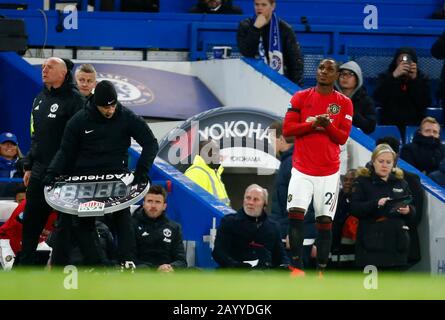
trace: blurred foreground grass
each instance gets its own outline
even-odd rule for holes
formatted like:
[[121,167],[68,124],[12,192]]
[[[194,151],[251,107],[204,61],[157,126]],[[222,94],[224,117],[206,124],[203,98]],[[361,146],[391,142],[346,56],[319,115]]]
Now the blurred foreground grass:
[[378,290],[366,290],[363,285],[367,275],[359,272],[338,272],[328,271],[323,279],[319,279],[314,272],[309,271],[304,278],[291,278],[289,272],[258,272],[186,271],[169,274],[162,274],[151,271],[137,271],[134,275],[111,270],[88,272],[79,268],[77,278],[77,289],[66,290],[63,283],[72,284],[73,274],[63,272],[63,268],[50,271],[34,270],[22,270],[7,272],[0,272],[0,299],[77,299],[84,300],[97,299],[101,300],[118,299],[177,300],[223,300],[236,299],[300,300],[315,299],[319,300],[330,299],[362,300],[381,299],[445,299],[445,277],[426,274],[406,273],[378,273]]

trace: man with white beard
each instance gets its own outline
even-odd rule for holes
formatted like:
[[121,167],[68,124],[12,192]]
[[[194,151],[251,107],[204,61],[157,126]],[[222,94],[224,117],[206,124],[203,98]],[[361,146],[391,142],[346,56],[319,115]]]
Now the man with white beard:
[[256,184],[252,184],[246,188],[243,203],[243,207],[235,214],[230,214],[223,217],[217,232],[213,254],[214,260],[223,268],[244,268],[248,269],[255,268],[287,268],[288,264],[288,259],[283,247],[279,228],[278,224],[270,219],[264,210],[267,204],[268,194],[267,190]]

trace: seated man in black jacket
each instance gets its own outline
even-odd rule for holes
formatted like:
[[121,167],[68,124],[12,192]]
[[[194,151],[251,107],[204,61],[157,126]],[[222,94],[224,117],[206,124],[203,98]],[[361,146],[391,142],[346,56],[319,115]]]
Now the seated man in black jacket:
[[165,213],[167,193],[165,189],[160,186],[152,185],[145,196],[143,206],[137,209],[133,215],[133,223],[136,237],[137,255],[136,261],[137,267],[149,267],[156,268],[161,272],[172,272],[178,268],[185,268],[187,265],[182,237],[181,226],[175,222],[168,219]]
[[422,120],[419,128],[414,137],[411,143],[404,145],[401,151],[400,157],[424,173],[428,174],[438,169],[440,163],[445,157],[445,146],[441,144],[440,135],[440,126],[436,119],[431,117],[427,117]]
[[244,197],[243,206],[236,214],[230,214],[223,217],[217,232],[214,250],[212,255],[216,262],[223,268],[269,268],[286,267],[288,264],[288,259],[281,240],[280,230],[278,224],[269,218],[264,210],[268,197],[267,190],[256,184],[253,184],[247,187]]

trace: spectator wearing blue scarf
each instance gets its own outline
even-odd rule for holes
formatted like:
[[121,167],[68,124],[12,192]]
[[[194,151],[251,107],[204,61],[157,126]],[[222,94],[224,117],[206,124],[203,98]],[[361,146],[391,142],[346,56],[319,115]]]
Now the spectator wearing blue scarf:
[[274,11],[276,6],[276,0],[254,0],[255,16],[241,21],[238,28],[237,39],[238,46],[242,55],[246,57],[263,59],[272,69],[284,75],[293,82],[302,86],[303,66],[303,62],[299,45],[296,39],[295,33],[290,25],[277,17]]

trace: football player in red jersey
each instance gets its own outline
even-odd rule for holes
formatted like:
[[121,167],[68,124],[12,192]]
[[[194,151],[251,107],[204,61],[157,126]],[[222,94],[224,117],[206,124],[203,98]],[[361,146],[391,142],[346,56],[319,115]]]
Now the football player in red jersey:
[[324,270],[327,264],[332,240],[332,222],[336,209],[339,188],[340,152],[340,146],[346,143],[352,126],[353,106],[351,100],[344,95],[334,90],[334,84],[339,75],[338,65],[334,59],[324,59],[319,64],[317,71],[317,86],[297,92],[292,98],[284,120],[283,129],[284,136],[295,136],[295,147],[293,155],[293,161],[292,175],[289,185],[287,207],[289,218],[289,238],[292,257],[292,265],[298,269],[302,269],[302,252],[304,236],[304,216],[312,199],[315,212],[318,235],[316,242],[317,248],[317,266],[320,271]]

